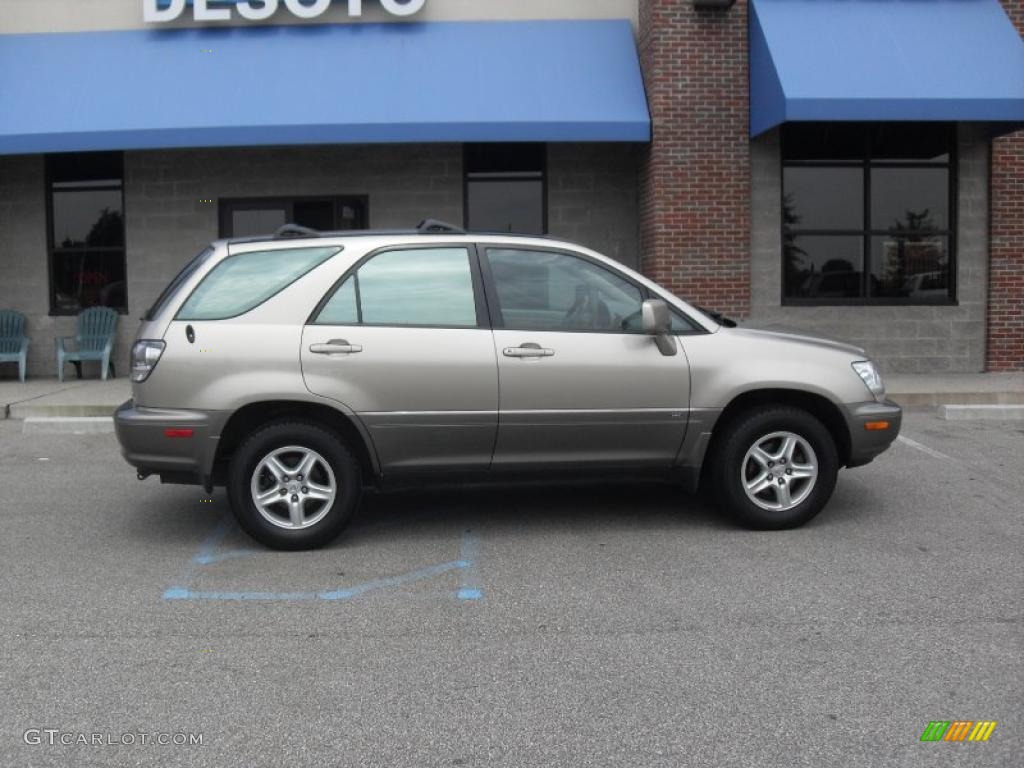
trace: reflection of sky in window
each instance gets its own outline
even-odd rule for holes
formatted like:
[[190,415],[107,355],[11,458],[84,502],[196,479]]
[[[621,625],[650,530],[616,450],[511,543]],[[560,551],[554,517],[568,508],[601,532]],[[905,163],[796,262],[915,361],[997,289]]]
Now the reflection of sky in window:
[[338,251],[337,247],[323,248],[293,249],[241,254],[224,260],[208,274],[183,306],[180,314],[181,318],[194,320],[226,318],[244,313],[271,297],[299,277]]
[[425,249],[388,252],[376,256],[359,270],[359,288],[364,322],[371,324],[466,326],[476,326],[476,315],[468,252],[464,249]]

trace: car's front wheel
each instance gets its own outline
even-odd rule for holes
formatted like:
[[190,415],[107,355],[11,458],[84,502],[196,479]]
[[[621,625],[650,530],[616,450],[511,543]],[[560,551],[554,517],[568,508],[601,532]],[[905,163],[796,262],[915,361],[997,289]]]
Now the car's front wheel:
[[358,503],[361,489],[359,466],[349,449],[332,434],[317,426],[301,422],[279,422],[265,426],[251,435],[240,447],[233,457],[229,467],[228,490],[232,510],[241,527],[255,539],[272,548],[294,550],[319,547],[334,539],[350,519]]
[[742,524],[757,529],[784,529],[802,525],[820,512],[832,495],[838,474],[838,455],[832,435],[817,418],[802,409],[785,406],[777,406],[743,414],[731,424],[711,457],[716,500]]

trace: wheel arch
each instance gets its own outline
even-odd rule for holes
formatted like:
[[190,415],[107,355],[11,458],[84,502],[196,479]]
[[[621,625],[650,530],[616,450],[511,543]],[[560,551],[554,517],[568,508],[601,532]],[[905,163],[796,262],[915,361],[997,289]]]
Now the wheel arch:
[[[735,396],[726,406],[714,424],[705,457],[712,456],[717,445],[728,431],[729,427],[739,416],[753,409],[779,405],[785,405],[805,410],[822,422],[834,440],[841,467],[846,465],[849,460],[851,449],[851,437],[848,424],[839,407],[833,402],[822,395],[804,390],[783,388],[770,388],[746,391]],[[705,460],[702,464],[702,479],[709,463]]]
[[373,483],[379,474],[379,464],[369,438],[355,419],[326,404],[303,401],[281,400],[269,400],[249,403],[235,411],[228,419],[221,431],[213,463],[213,479],[216,485],[224,485],[227,466],[232,456],[248,435],[265,424],[286,419],[304,421],[328,428],[342,439],[354,453],[359,463],[364,483]]

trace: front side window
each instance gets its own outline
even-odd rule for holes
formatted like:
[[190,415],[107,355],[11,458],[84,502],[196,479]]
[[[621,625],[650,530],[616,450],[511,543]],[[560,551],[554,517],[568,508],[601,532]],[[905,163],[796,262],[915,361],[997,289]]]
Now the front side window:
[[501,324],[506,329],[544,331],[638,332],[643,298],[640,288],[603,267],[579,257],[557,252],[502,249],[487,249],[486,256],[497,295]]
[[48,156],[46,162],[50,257],[51,314],[75,314],[88,307],[100,305],[127,312],[125,231],[123,188],[123,154],[115,153],[75,153]]
[[246,313],[264,302],[337,253],[341,248],[332,247],[288,249],[242,253],[229,256],[214,267],[202,280],[178,312],[177,319],[194,321],[227,319]]
[[476,305],[469,251],[465,248],[404,249],[377,253],[345,279],[326,302],[314,321],[316,325],[357,325],[440,327],[472,328],[477,326]]
[[954,130],[946,124],[838,124],[790,124],[783,129],[783,300],[788,303],[897,303],[920,304],[950,302],[954,299],[955,275],[953,210],[954,180]]

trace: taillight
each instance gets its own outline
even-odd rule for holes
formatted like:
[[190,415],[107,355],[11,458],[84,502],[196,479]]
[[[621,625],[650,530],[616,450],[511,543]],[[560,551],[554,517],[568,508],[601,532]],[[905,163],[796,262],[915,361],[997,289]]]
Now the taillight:
[[139,340],[133,345],[131,353],[131,378],[133,382],[142,382],[146,380],[156,366],[166,346],[165,342],[161,340]]

